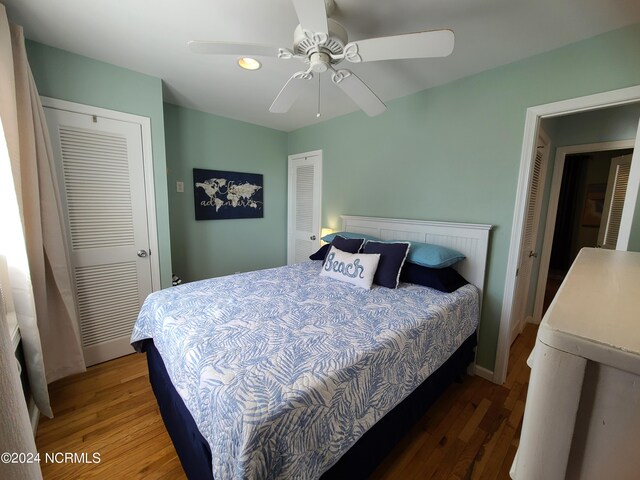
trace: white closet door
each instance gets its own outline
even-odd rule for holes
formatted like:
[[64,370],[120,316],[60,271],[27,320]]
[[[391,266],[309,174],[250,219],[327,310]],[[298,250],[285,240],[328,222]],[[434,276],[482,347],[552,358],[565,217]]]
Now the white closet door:
[[150,254],[158,254],[149,250],[149,236],[147,219],[141,124],[134,123],[55,109],[45,108],[66,215],[67,229],[74,278],[84,354],[87,366],[114,358],[134,351],[129,344],[132,328],[143,301],[152,290]]
[[520,259],[516,282],[516,288],[513,313],[511,324],[511,343],[521,331],[524,324],[533,267],[533,263],[539,254],[535,251],[538,234],[542,198],[544,187],[549,151],[547,143],[543,137],[539,137],[530,185],[529,195],[528,195]]
[[322,155],[321,151],[289,156],[288,178],[289,182],[288,191],[288,255],[287,260],[288,264],[297,263],[308,260],[310,255],[318,249],[320,244],[321,188],[322,162]]
[[627,187],[630,174],[632,154],[621,156],[612,158],[608,179],[601,222],[598,235],[598,246],[602,248],[615,250],[621,223]]

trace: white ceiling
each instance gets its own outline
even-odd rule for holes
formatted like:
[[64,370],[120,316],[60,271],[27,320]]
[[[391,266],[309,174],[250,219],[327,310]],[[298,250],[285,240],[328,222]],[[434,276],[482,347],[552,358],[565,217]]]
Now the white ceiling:
[[[164,83],[164,101],[219,115],[287,131],[358,110],[355,105],[323,75],[321,85],[321,119],[316,118],[317,84],[286,114],[273,114],[267,110],[289,75],[300,69],[300,62],[264,58],[261,70],[250,72],[237,68],[235,57],[191,54],[186,46],[187,40],[210,40],[265,44],[291,48],[293,32],[298,22],[291,0],[128,0],[124,1],[90,0],[0,0],[6,5],[10,20],[24,26],[27,38],[56,47],[161,78]],[[640,0],[336,0],[337,9],[333,17],[347,29],[351,41],[367,38],[443,28],[453,29],[456,37],[454,52],[449,58],[383,61],[349,66],[384,102],[518,60],[640,21]]]

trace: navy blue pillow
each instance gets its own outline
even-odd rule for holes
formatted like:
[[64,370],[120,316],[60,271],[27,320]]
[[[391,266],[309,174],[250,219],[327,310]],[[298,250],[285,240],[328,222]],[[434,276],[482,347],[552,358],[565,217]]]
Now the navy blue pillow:
[[365,241],[364,238],[346,238],[339,236],[335,236],[330,245],[335,247],[345,252],[354,254],[359,253],[361,248]]
[[322,246],[321,246],[319,250],[309,256],[309,259],[314,260],[324,260],[329,250],[331,245],[330,244],[326,244]]
[[[365,242],[364,238],[346,238],[339,236],[335,236],[329,245],[334,246],[341,251],[354,254],[359,253],[362,247]],[[330,247],[325,254],[325,261],[330,249]],[[323,264],[324,266],[324,259]]]
[[394,243],[371,241],[367,241],[362,252],[366,254],[373,253],[378,253],[381,255],[374,278],[374,283],[389,288],[397,288],[400,278],[400,273],[409,251],[410,244],[407,242],[392,242]]
[[451,267],[439,268],[432,268],[408,262],[406,262],[402,270],[400,277],[401,281],[429,287],[443,292],[450,293],[469,283],[456,270]]

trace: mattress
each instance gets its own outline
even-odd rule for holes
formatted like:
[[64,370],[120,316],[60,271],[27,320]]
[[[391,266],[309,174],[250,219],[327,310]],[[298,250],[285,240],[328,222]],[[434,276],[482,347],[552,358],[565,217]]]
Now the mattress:
[[405,283],[395,290],[378,287],[366,291],[319,275],[320,261],[306,263],[191,283],[152,294],[144,303],[131,339],[139,350],[143,339],[151,339],[162,357],[168,376],[210,447],[214,478],[317,478],[332,466],[366,431],[436,370],[476,329],[478,321],[478,290],[470,284],[450,294]]

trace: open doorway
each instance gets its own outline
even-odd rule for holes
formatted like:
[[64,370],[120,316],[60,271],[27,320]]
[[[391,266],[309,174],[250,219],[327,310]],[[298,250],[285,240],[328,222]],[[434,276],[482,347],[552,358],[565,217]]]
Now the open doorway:
[[578,253],[583,247],[602,248],[614,248],[619,230],[619,214],[622,206],[610,204],[624,200],[633,148],[568,154],[565,156],[549,263],[542,304],[541,317],[545,313]]
[[[640,116],[640,101],[630,104],[542,119],[538,129],[537,149],[549,147],[550,160],[542,163],[540,172],[536,170],[538,163],[534,160],[523,222],[523,234],[517,271],[511,322],[510,342],[514,341],[527,322],[539,323],[581,247],[602,247],[615,248],[625,199],[626,185],[620,190],[621,183],[616,181],[619,169],[610,172],[614,157],[633,152]],[[629,155],[626,165],[626,180],[630,171],[631,159]],[[532,202],[533,191],[538,191],[536,202]],[[614,185],[618,187],[615,196],[610,191]],[[606,245],[603,236],[604,231],[609,232]],[[612,199],[616,200],[614,209],[609,208]],[[600,210],[607,205],[607,211]],[[608,220],[600,222],[604,216]],[[615,222],[608,221],[615,217]]]
[[[497,383],[504,383],[506,376],[513,322],[518,321],[514,316],[514,308],[518,304],[519,264],[522,257],[522,243],[527,215],[527,202],[536,154],[538,133],[542,127],[551,137],[551,150],[558,152],[567,146],[603,142],[619,143],[609,138],[621,138],[632,142],[624,146],[635,148],[629,175],[629,183],[624,200],[624,208],[621,214],[619,236],[616,248],[626,250],[630,243],[634,245],[638,243],[637,234],[632,229],[634,214],[639,200],[640,170],[640,141],[638,115],[635,116],[635,124],[629,124],[631,135],[621,136],[617,128],[610,128],[599,122],[592,123],[588,128],[571,128],[567,137],[561,138],[549,124],[559,120],[574,120],[580,116],[589,114],[604,115],[617,108],[634,107],[640,111],[640,86],[618,90],[527,108],[519,177],[506,273],[504,292],[493,381]],[[549,207],[543,210],[548,219],[541,221],[546,226],[540,229],[536,250],[528,253],[540,260],[532,270],[532,279],[544,277],[543,292],[546,284],[553,234],[547,239],[549,231],[553,231],[555,226],[557,201],[561,184],[552,181],[551,185],[545,185],[545,202]],[[533,288],[536,282],[532,281],[530,289],[522,289],[527,297],[528,309],[532,298],[536,300],[535,308],[541,312],[543,304],[538,293],[541,288]],[[562,168],[558,173],[556,161],[551,174],[548,178],[562,178]],[[585,134],[589,134],[593,138],[583,139]],[[555,193],[555,205],[551,207]],[[580,153],[589,152],[583,149]]]
[[[629,177],[634,146],[638,141],[637,136],[640,120],[640,101],[588,111],[542,119],[540,126],[548,133],[553,150],[553,173],[549,175],[551,179],[546,191],[544,212],[545,222],[539,233],[537,250],[540,254],[535,277],[532,281],[537,287],[529,291],[529,321],[539,323],[577,254],[582,247],[615,248],[622,221],[621,217],[626,197],[626,181]],[[625,183],[619,181],[619,157],[626,157]],[[634,205],[637,194],[632,186],[629,193],[635,193],[632,201]],[[613,186],[620,190],[612,197]]]

